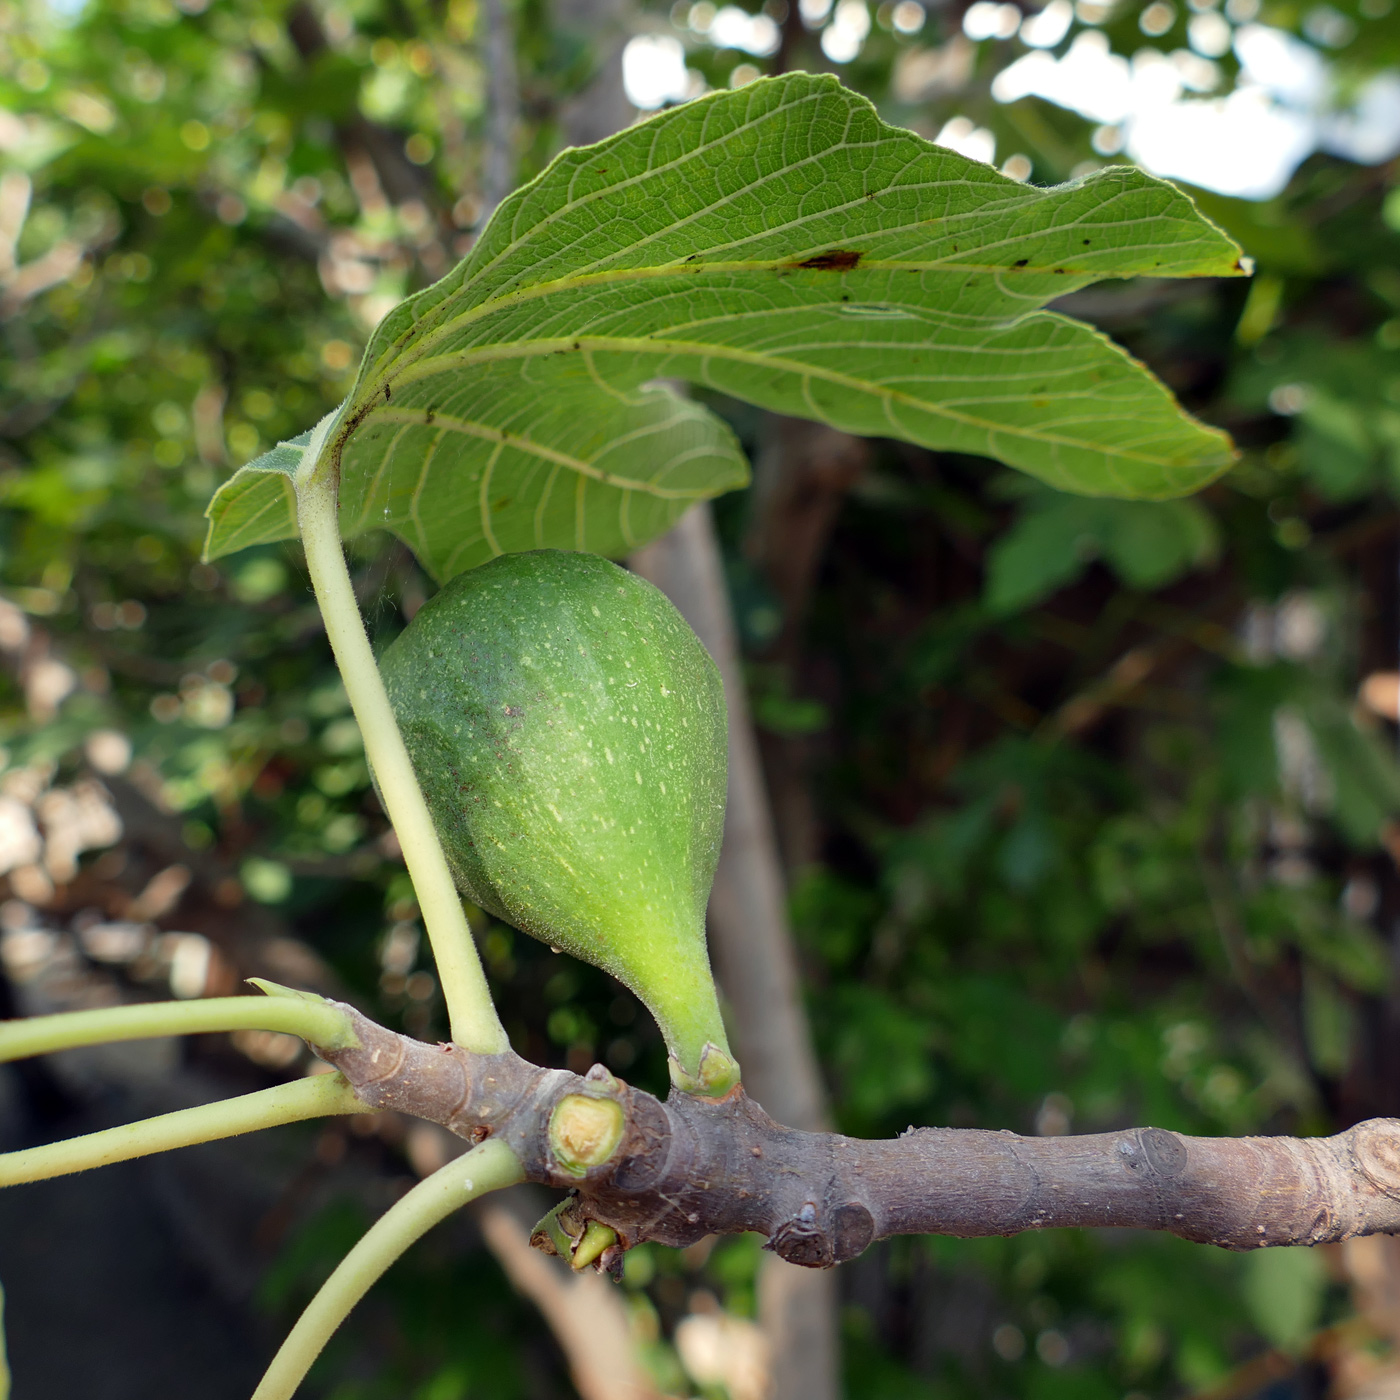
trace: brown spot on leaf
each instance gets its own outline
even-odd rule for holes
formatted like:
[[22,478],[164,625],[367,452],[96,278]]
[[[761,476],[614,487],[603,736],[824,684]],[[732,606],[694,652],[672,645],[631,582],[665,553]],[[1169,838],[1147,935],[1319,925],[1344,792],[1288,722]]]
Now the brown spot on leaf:
[[860,251],[844,249],[831,249],[802,260],[786,264],[799,269],[846,272],[855,269],[864,255]]
[[1027,266],[1029,262],[1029,258],[1023,258],[1017,261],[1012,265],[1016,268],[1022,268]]

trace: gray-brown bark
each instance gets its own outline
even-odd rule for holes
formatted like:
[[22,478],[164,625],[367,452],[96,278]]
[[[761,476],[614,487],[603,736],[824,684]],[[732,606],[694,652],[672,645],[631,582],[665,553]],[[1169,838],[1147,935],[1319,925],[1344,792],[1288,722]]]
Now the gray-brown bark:
[[484,0],[485,42],[488,73],[488,116],[482,178],[482,223],[515,186],[517,134],[520,122],[520,101],[514,28],[503,0]]
[[[598,1066],[585,1077],[535,1066],[513,1053],[485,1056],[409,1040],[355,1014],[361,1048],[328,1055],[367,1102],[437,1121],[471,1142],[495,1135],[513,1147],[531,1181],[579,1191],[576,1213],[614,1227],[625,1247],[647,1240],[683,1247],[710,1233],[757,1231],[782,1259],[818,1269],[853,1258],[878,1238],[899,1234],[1005,1235],[1029,1229],[1077,1225],[1145,1228],[1234,1249],[1330,1242],[1362,1235],[1400,1232],[1400,1120],[1372,1119],[1330,1139],[1200,1139],[1153,1128],[1045,1139],[974,1129],[919,1128],[887,1142],[783,1128],[740,1090],[714,1102],[676,1093],[665,1103],[626,1085]],[[549,1119],[562,1098],[573,1094],[615,1099],[625,1113],[622,1141],[609,1160],[580,1177],[563,1169],[549,1150]]]

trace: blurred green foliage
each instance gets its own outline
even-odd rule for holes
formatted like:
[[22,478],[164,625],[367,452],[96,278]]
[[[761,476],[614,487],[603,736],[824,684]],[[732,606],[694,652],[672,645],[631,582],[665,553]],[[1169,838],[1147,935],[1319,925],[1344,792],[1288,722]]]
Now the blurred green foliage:
[[[1149,1123],[1194,1133],[1323,1132],[1400,1108],[1393,924],[1399,912],[1395,729],[1356,699],[1366,677],[1396,669],[1400,339],[1396,170],[1316,155],[1267,203],[1203,194],[1202,204],[1258,261],[1254,284],[1146,285],[1087,294],[1071,308],[1130,346],[1203,418],[1233,431],[1243,455],[1228,477],[1193,501],[1138,506],[1062,497],[979,462],[880,443],[841,507],[792,637],[783,600],[753,543],[760,493],[729,499],[719,511],[779,815],[807,811],[806,844],[791,838],[793,904],[821,1052],[843,1129],[882,1136],[922,1122],[1058,1133]],[[11,666],[0,703],[5,763],[78,771],[93,731],[120,729],[135,749],[129,779],[175,814],[188,847],[226,861],[248,899],[276,908],[379,1016],[429,1038],[445,1027],[406,889],[294,548],[268,547],[209,566],[198,561],[206,500],[234,466],[313,422],[343,396],[366,334],[396,298],[447,270],[480,226],[489,120],[482,12],[475,2],[114,0],[80,9],[0,0],[0,585],[71,669],[71,693],[46,710]],[[1171,1240],[1062,1231],[1001,1241],[892,1241],[843,1271],[849,1392],[856,1397],[1169,1397],[1215,1383],[1268,1345],[1298,1353],[1351,1306],[1321,1259],[1301,1251],[1238,1258]],[[529,1359],[535,1325],[483,1253],[455,1234],[391,1274],[374,1332],[343,1339],[319,1373],[337,1397],[532,1395],[564,1383]],[[1036,99],[994,103],[990,79],[1024,49],[1014,40],[963,41],[957,7],[933,8],[910,34],[881,5],[864,48],[841,72],[895,120],[934,136],[954,114],[983,126],[1048,184],[1096,162],[1090,122]],[[481,919],[482,948],[516,1047],[544,1064],[606,1062],[651,1090],[666,1082],[659,1037],[615,984]],[[667,1341],[697,1285],[751,1314],[757,1251],[741,1239],[701,1257],[649,1249],[628,1259],[628,1297],[664,1386],[687,1384]],[[532,0],[513,7],[522,100],[512,148],[522,178],[546,161],[599,51]],[[357,583],[377,644],[387,644],[431,588],[403,548],[376,536],[353,547]],[[354,1231],[349,1209],[318,1218],[292,1241],[267,1284],[267,1305],[287,1312],[313,1288]],[[1400,55],[1400,23],[1366,0],[1328,61],[1349,82]],[[684,5],[643,22],[682,38],[692,68],[715,86],[758,58],[705,43]],[[1115,52],[1182,47],[1187,11],[1146,37],[1141,4],[1097,7]],[[776,428],[745,407],[717,401],[757,461]],[[829,67],[812,34],[788,20],[791,64]],[[1313,12],[1269,0],[1260,19],[1302,34]]]

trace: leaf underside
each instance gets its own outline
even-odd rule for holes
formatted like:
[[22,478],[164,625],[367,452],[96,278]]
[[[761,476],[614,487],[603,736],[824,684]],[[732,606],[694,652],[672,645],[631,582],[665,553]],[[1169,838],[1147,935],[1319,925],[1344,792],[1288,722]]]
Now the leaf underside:
[[[824,421],[844,430],[997,458],[1065,491],[1160,500],[1199,489],[1233,460],[1229,438],[1185,415],[1159,380],[1092,328],[1043,308],[1048,301],[1107,277],[1239,275],[1239,249],[1175,188],[1134,168],[1112,167],[1051,190],[1030,187],[880,120],[871,104],[830,77],[794,74],[711,95],[656,116],[594,146],[569,150],[502,204],[468,257],[442,280],[398,306],[377,329],[325,449],[340,468],[342,529],[347,538],[377,526],[395,531],[440,580],[503,552],[549,546],[620,555],[663,532],[691,502],[743,485],[748,470],[733,435],[715,415],[655,381],[685,379],[778,412]],[[301,454],[287,443],[239,471],[212,502],[208,557],[297,533],[289,476]]]

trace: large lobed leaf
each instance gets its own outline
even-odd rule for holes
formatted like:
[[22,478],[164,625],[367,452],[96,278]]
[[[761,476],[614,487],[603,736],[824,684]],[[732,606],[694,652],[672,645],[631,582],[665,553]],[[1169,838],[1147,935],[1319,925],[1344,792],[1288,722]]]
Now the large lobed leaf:
[[[1231,462],[1229,439],[1187,416],[1151,373],[1091,328],[1042,308],[1052,299],[1106,277],[1236,275],[1240,250],[1174,187],[1132,168],[1113,167],[1051,190],[1029,187],[880,120],[871,104],[830,77],[795,74],[708,96],[650,119],[594,146],[567,151],[500,207],[470,255],[444,279],[398,306],[378,328],[325,448],[341,469],[341,525],[347,537],[377,526],[397,532],[440,580],[506,551],[551,546],[620,554],[659,534],[693,501],[743,484],[747,469],[732,435],[713,414],[652,381],[686,379],[780,412],[822,420],[846,430],[994,457],[1070,492],[1157,499],[1197,490]],[[286,473],[300,453],[286,446],[240,470],[212,502],[209,556],[297,533]]]

